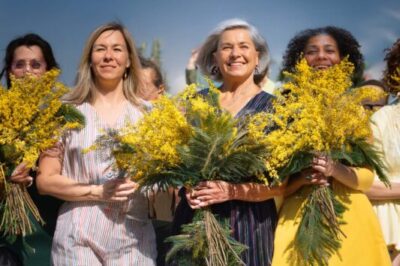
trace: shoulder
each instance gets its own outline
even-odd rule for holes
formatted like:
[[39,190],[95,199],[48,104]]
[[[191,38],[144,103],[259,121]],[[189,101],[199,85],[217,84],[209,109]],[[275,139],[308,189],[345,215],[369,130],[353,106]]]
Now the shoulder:
[[262,91],[256,95],[251,101],[251,106],[255,109],[262,111],[270,110],[272,107],[272,103],[275,98],[276,97],[264,91]]
[[382,125],[392,121],[394,117],[392,116],[400,114],[400,105],[398,104],[394,105],[387,105],[383,107],[377,111],[372,115],[371,119],[373,122],[373,123]]
[[73,103],[69,104],[72,105],[74,107],[84,115],[91,114],[89,113],[93,112],[93,107],[89,104],[91,103],[85,102],[78,104],[71,104]]
[[267,92],[263,91],[262,91],[256,95],[255,98],[258,98],[261,102],[261,100],[264,101],[268,101],[268,102],[273,100],[274,98],[275,100],[275,96]]

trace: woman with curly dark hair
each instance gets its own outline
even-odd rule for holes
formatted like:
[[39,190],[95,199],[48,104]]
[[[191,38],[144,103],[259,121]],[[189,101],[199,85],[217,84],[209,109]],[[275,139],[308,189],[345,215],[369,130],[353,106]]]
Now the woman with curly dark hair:
[[[311,29],[307,29],[299,33],[293,38],[290,40],[283,58],[282,71],[293,72],[298,61],[304,56],[310,65],[316,64],[320,63],[322,67],[323,65],[329,66],[334,63],[338,63],[343,58],[348,57],[349,62],[353,63],[355,68],[352,79],[354,85],[358,85],[362,80],[364,68],[364,58],[360,51],[360,45],[358,42],[350,32],[342,28],[331,26],[326,27]],[[318,53],[315,46],[312,41],[316,39],[322,38],[329,39],[335,44],[335,46],[327,45],[325,48],[326,53]],[[338,53],[337,61],[331,62],[330,58],[335,55],[333,49],[336,46]],[[314,60],[311,64],[310,64],[310,60]]]
[[[391,184],[390,188],[385,187],[377,178],[368,192],[368,195],[378,216],[381,225],[385,240],[391,255],[393,265],[400,265],[400,163],[399,159],[400,155],[400,105],[398,101],[395,105],[388,105],[382,108],[373,115],[371,126],[373,130],[374,140],[377,147],[381,150],[387,166],[386,173],[390,180]],[[399,38],[387,52],[385,57],[386,67],[383,80],[394,94],[399,92],[400,84],[394,77],[399,74],[396,69],[400,68],[400,40]]]
[[384,77],[383,79],[385,83],[389,88],[393,93],[395,87],[397,88],[396,92],[400,91],[400,82],[394,78],[395,76],[400,74],[397,69],[400,67],[400,37],[393,45],[390,49],[387,50],[387,53],[385,57],[386,64],[386,68],[384,72]]
[[[331,186],[335,196],[345,207],[339,228],[343,234],[340,238],[340,246],[330,254],[326,253],[323,259],[329,265],[390,265],[390,260],[382,234],[379,223],[370,203],[364,192],[370,188],[374,178],[373,172],[367,167],[350,167],[334,160],[327,156],[318,155],[313,160],[310,168],[299,174],[303,178],[296,178],[288,182],[285,193],[285,199],[279,214],[278,224],[275,234],[275,247],[272,265],[280,266],[287,265],[309,265],[309,261],[301,255],[295,247],[294,242],[303,213],[302,206],[307,203],[313,185]],[[348,31],[335,27],[330,26],[325,28],[310,29],[300,32],[290,41],[284,57],[283,69],[292,73],[297,62],[304,57],[309,66],[317,70],[325,70],[347,58],[356,66],[353,75],[353,82],[361,78],[363,67],[363,58],[359,50],[360,46],[353,36]],[[325,240],[319,240],[323,246]]]

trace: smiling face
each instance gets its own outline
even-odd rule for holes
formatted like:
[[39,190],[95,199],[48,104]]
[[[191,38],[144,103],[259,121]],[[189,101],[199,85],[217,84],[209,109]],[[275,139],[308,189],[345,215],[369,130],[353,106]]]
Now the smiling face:
[[310,38],[308,41],[304,50],[304,55],[308,65],[316,69],[325,69],[331,67],[332,65],[340,63],[341,59],[339,50],[335,39],[328,35],[322,34]]
[[126,70],[130,65],[129,56],[126,43],[123,34],[119,31],[113,30],[109,30],[103,32],[95,41],[92,49],[91,58],[91,67],[97,81],[120,81],[123,77]]
[[224,80],[227,79],[247,79],[251,76],[253,76],[254,70],[258,63],[258,53],[247,29],[238,28],[224,31],[221,35],[218,45],[217,50],[214,54],[214,58]]
[[43,55],[42,51],[40,47],[36,45],[30,46],[23,45],[16,48],[13,55],[13,59],[10,71],[15,77],[19,78],[23,77],[27,73],[39,76],[46,72],[46,62]]

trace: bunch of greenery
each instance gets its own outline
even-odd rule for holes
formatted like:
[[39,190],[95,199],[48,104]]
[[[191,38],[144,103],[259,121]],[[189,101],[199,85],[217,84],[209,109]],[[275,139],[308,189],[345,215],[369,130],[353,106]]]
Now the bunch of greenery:
[[[156,184],[159,188],[165,189],[170,186],[175,187],[191,187],[205,180],[222,180],[233,183],[250,182],[266,183],[266,163],[268,152],[263,142],[259,141],[264,134],[265,128],[258,119],[245,118],[240,120],[220,108],[219,101],[219,92],[210,82],[210,88],[207,94],[198,93],[194,85],[188,86],[184,92],[172,98],[163,98],[155,102],[151,112],[145,114],[143,118],[134,125],[129,125],[119,132],[110,132],[105,136],[101,137],[92,148],[112,147],[113,153],[116,159],[116,166],[132,176],[134,180],[143,186],[151,187]],[[207,207],[196,212],[193,222],[184,226],[181,235],[170,237],[169,241],[174,244],[166,259],[174,258],[181,266],[190,261],[191,265],[241,265],[240,253],[246,248],[231,237],[228,223],[217,219]]]
[[[283,93],[278,94],[274,104],[275,112],[269,116],[269,123],[274,124],[275,130],[268,134],[265,143],[271,153],[267,162],[269,173],[273,176],[283,179],[310,167],[313,157],[317,154],[324,154],[349,166],[371,167],[375,170],[382,181],[388,184],[388,180],[383,171],[384,165],[378,153],[369,141],[371,134],[369,123],[370,112],[363,109],[361,102],[366,99],[378,99],[382,94],[373,88],[351,89],[351,77],[354,67],[346,58],[340,63],[325,70],[313,70],[304,59],[297,64],[295,73],[285,73],[289,81],[283,85]],[[340,235],[344,235],[340,229],[342,215],[346,211],[344,205],[336,199],[331,187],[323,186],[314,186],[302,208],[302,218],[294,242],[294,246],[300,258],[308,265],[326,265],[330,256],[340,248]]]
[[63,132],[68,129],[75,129],[81,127],[84,123],[84,118],[81,113],[72,106],[63,104],[59,98],[69,90],[61,83],[57,82],[59,71],[54,69],[46,73],[41,77],[37,77],[30,75],[20,79],[11,76],[11,89],[0,88],[0,183],[1,187],[0,216],[0,231],[12,241],[19,235],[24,236],[33,232],[34,228],[29,219],[29,211],[39,222],[43,221],[25,186],[21,184],[16,184],[8,181],[8,177],[11,176],[16,166],[23,163],[29,168],[33,168],[41,152],[54,146]]

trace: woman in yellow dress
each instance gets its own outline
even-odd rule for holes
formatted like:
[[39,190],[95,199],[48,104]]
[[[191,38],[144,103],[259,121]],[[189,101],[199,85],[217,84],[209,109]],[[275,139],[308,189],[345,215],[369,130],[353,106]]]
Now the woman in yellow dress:
[[[275,235],[275,247],[272,265],[278,266],[285,265],[309,265],[299,257],[294,247],[294,241],[301,218],[302,208],[311,190],[311,185],[330,185],[337,199],[347,208],[343,214],[344,224],[340,224],[340,230],[346,235],[341,237],[341,246],[327,261],[327,265],[360,265],[364,266],[373,265],[390,265],[390,260],[377,218],[364,192],[371,186],[374,178],[373,172],[367,168],[348,167],[325,156],[318,156],[313,159],[311,170],[311,179],[297,178],[288,184],[283,205],[280,211],[277,229]],[[343,29],[335,27],[326,27],[322,28],[305,30],[294,37],[289,43],[283,62],[283,70],[293,72],[295,65],[303,55],[310,66],[316,69],[326,69],[340,62],[342,58],[347,57],[349,61],[353,63],[355,67],[353,78],[354,86],[361,78],[362,74],[363,58],[359,50],[359,44],[349,32]]]

